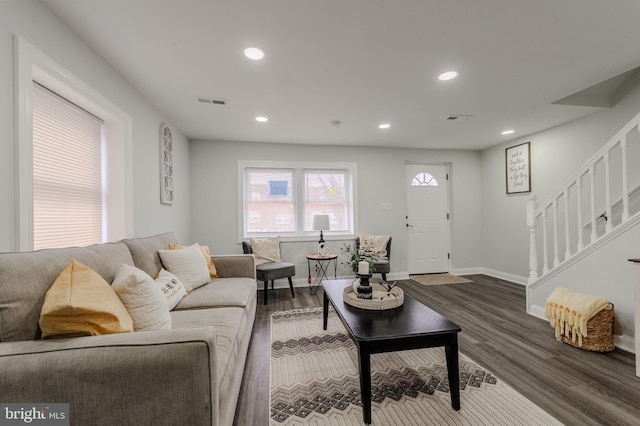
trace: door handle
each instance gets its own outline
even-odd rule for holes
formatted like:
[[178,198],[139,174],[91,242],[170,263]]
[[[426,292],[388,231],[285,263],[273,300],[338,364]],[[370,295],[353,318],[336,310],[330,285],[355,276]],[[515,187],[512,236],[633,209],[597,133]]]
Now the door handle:
[[407,229],[408,227],[412,227],[414,226],[407,223],[406,224]]

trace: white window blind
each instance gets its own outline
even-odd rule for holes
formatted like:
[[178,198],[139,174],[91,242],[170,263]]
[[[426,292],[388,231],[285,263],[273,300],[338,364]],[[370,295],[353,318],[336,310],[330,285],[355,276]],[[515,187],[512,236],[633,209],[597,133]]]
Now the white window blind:
[[33,203],[34,249],[76,246],[84,246],[102,242],[103,223],[102,218],[102,121],[94,116],[35,82],[34,81],[32,102],[33,114]]

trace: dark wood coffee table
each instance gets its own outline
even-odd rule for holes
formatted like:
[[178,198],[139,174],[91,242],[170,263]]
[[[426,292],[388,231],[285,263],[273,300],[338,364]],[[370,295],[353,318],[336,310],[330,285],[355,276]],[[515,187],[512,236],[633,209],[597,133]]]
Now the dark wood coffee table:
[[412,298],[405,293],[403,306],[394,309],[381,311],[362,310],[351,306],[343,302],[343,289],[352,284],[352,280],[348,280],[326,280],[322,282],[324,293],[323,316],[323,330],[327,329],[329,301],[334,308],[356,346],[358,351],[360,384],[364,423],[371,424],[371,387],[370,354],[381,353],[441,346],[445,347],[447,367],[452,407],[455,411],[460,409],[458,351],[457,333],[461,331],[460,327]]

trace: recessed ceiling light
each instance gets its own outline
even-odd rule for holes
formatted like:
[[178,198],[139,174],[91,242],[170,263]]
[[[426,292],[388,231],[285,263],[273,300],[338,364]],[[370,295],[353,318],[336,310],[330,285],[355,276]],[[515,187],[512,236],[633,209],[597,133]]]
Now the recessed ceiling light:
[[514,133],[514,130],[506,130],[502,132],[502,135],[506,135]]
[[264,55],[263,51],[258,48],[253,47],[249,47],[244,50],[244,53],[247,58],[254,60],[258,60],[263,59]]
[[261,122],[267,122],[268,120],[268,118],[263,116],[259,116],[255,118],[256,121]]
[[440,80],[445,81],[450,80],[456,77],[457,77],[458,73],[455,71],[450,71],[442,74],[438,77]]
[[381,129],[387,129],[391,127],[392,126],[388,123],[382,123],[381,125],[380,123],[378,127]]

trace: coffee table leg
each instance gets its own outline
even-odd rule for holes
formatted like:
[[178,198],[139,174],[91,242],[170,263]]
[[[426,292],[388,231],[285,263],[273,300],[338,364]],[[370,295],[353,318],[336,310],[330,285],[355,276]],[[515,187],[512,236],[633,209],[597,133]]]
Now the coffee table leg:
[[328,319],[329,301],[328,297],[324,291],[323,292],[324,295],[323,300],[323,330],[327,330]]
[[363,410],[363,419],[365,424],[370,425],[371,423],[371,383],[370,360],[370,353],[357,344],[359,363],[359,372],[360,382],[361,398]]
[[457,411],[460,410],[460,393],[459,370],[458,349],[457,334],[454,333],[449,339],[449,343],[445,347],[449,383],[452,407]]

